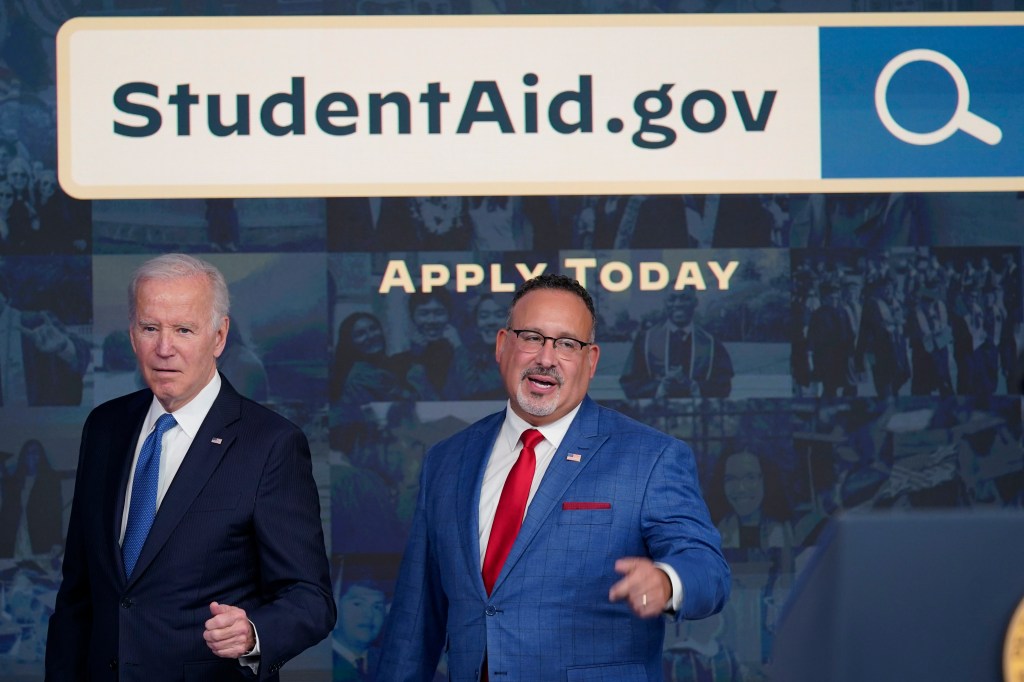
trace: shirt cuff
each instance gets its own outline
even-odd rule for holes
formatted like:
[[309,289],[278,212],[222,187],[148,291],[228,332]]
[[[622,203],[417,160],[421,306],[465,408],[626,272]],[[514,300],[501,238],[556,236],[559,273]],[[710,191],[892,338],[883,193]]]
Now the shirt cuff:
[[684,592],[681,580],[674,568],[665,563],[655,562],[654,566],[662,570],[669,578],[671,585],[671,595],[663,611],[668,614],[674,614],[678,612],[681,606]]
[[253,629],[255,644],[251,651],[243,655],[238,659],[240,664],[249,668],[254,674],[258,674],[259,670],[260,656],[260,644],[258,632],[254,623],[250,620]]

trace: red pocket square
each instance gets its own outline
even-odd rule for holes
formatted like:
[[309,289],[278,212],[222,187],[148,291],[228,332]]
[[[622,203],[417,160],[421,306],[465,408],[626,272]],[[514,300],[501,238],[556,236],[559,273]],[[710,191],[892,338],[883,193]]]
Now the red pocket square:
[[590,510],[609,509],[611,508],[611,504],[607,502],[562,502],[562,510]]

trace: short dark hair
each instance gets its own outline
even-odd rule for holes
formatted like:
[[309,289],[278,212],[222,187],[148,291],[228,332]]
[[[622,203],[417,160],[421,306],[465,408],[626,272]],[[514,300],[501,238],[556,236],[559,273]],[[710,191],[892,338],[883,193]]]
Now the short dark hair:
[[338,595],[339,602],[352,588],[360,587],[380,593],[386,600],[388,596],[387,591],[381,583],[371,578],[359,578],[353,580],[343,581],[339,588]]
[[409,295],[407,302],[409,314],[412,315],[419,306],[425,305],[435,301],[439,303],[451,314],[452,310],[452,299],[450,294],[446,289],[438,288],[428,292],[417,291]]
[[546,273],[525,281],[515,293],[509,308],[508,320],[507,325],[511,325],[511,319],[512,313],[517,303],[523,296],[532,291],[542,289],[566,291],[579,297],[585,304],[592,318],[592,327],[591,340],[593,340],[596,329],[597,316],[593,300],[588,291],[575,279],[562,274],[554,273]]

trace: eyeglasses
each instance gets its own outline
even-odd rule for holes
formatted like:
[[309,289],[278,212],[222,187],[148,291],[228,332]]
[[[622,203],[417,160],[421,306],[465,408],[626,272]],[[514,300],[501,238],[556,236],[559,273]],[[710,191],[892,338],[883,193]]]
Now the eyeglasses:
[[516,335],[519,349],[527,353],[538,353],[549,339],[552,343],[552,346],[558,356],[564,359],[573,359],[585,347],[594,344],[569,337],[556,338],[543,335],[533,330],[508,328],[507,329]]

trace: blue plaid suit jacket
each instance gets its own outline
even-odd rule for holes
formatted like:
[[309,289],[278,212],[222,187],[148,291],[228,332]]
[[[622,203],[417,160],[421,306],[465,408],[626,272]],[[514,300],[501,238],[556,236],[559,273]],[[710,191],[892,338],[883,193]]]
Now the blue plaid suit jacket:
[[[250,679],[268,682],[279,679],[278,670],[288,660],[325,637],[334,626],[336,616],[308,443],[299,427],[241,395],[222,377],[222,387],[165,495],[131,577],[125,575],[118,538],[135,445],[153,394],[147,389],[105,403],[92,411],[84,428],[63,566],[63,579],[49,623],[45,682],[157,682],[182,679],[210,682]],[[204,623],[210,616],[209,603],[214,600],[243,607],[260,636],[261,658],[258,677],[232,659],[216,658],[203,639]]]
[[720,539],[701,497],[691,449],[681,442],[586,398],[547,470],[491,595],[487,595],[481,578],[478,530],[478,511],[481,482],[488,457],[504,419],[504,411],[491,415],[433,447],[425,459],[417,509],[385,632],[383,654],[377,678],[380,682],[431,680],[442,649],[447,651],[449,676],[452,681],[478,681],[486,655],[490,682],[547,682],[661,680],[664,620],[635,618],[625,603],[609,603],[608,590],[621,577],[613,571],[616,558],[642,555],[675,567],[686,593],[678,618],[701,618],[721,610],[730,590],[729,569],[720,551]]

